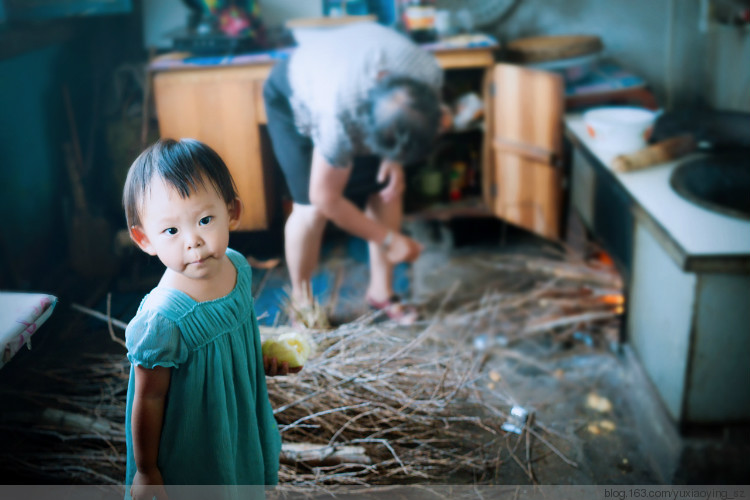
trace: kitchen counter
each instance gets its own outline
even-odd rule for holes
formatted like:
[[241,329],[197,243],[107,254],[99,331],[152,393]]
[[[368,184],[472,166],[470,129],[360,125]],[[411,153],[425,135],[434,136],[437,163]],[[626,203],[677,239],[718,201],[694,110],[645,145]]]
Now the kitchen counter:
[[588,135],[581,113],[565,115],[565,135],[594,167],[600,175],[609,175],[622,187],[632,201],[631,210],[636,218],[650,229],[679,266],[686,270],[750,270],[750,222],[711,211],[701,207],[683,198],[672,189],[669,180],[674,169],[683,161],[700,157],[699,153],[639,171],[622,173],[612,171],[610,164],[615,155],[600,149]]
[[724,424],[730,422],[750,421],[750,401],[745,384],[733,384],[726,381],[749,380],[750,337],[746,334],[750,320],[750,222],[707,210],[684,199],[674,191],[669,182],[672,172],[681,163],[701,156],[694,154],[639,171],[623,173],[613,172],[610,165],[614,155],[600,149],[588,135],[581,115],[569,114],[564,118],[566,138],[572,143],[571,204],[593,235],[618,263],[627,284],[623,338],[634,347],[644,369],[657,390],[670,416],[679,424]]

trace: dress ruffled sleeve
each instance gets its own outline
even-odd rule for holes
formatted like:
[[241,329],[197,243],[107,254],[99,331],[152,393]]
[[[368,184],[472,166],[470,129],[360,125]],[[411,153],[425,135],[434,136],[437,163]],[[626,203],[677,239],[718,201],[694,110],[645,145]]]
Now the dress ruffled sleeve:
[[146,311],[138,313],[129,324],[126,330],[126,346],[128,350],[128,358],[133,365],[141,366],[148,369],[152,369],[157,366],[177,368],[187,359],[188,350],[182,338],[179,328],[175,322],[158,313]]

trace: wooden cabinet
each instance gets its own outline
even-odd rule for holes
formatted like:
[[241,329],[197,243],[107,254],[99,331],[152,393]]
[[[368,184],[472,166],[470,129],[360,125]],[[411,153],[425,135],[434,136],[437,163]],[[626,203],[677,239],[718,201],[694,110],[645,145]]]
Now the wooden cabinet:
[[[561,178],[559,169],[562,135],[563,87],[561,78],[552,74],[494,62],[494,47],[479,49],[445,49],[434,52],[439,63],[448,73],[454,69],[477,69],[484,72],[485,128],[482,149],[482,187],[484,203],[493,214],[546,237],[559,238]],[[190,137],[206,142],[224,158],[234,178],[245,209],[239,229],[247,231],[266,229],[270,226],[269,193],[270,175],[263,165],[259,126],[267,122],[261,93],[263,84],[273,65],[272,61],[242,65],[225,65],[198,67],[182,66],[177,69],[153,71],[153,82],[160,136],[173,138]]]
[[164,138],[183,138],[188,137],[200,140],[214,148],[227,164],[234,178],[244,209],[239,229],[247,231],[265,229],[270,226],[269,193],[270,176],[263,166],[259,125],[266,121],[262,98],[262,85],[270,70],[272,64],[202,68],[158,72],[152,77],[160,134]]
[[447,218],[453,213],[466,216],[488,213],[550,239],[560,239],[564,180],[562,169],[562,120],[564,109],[564,85],[562,77],[558,74],[530,69],[520,66],[489,61],[485,67],[482,87],[485,107],[484,133],[482,139],[481,173],[483,207],[478,210],[457,205],[455,210],[441,208],[432,212],[437,218]]

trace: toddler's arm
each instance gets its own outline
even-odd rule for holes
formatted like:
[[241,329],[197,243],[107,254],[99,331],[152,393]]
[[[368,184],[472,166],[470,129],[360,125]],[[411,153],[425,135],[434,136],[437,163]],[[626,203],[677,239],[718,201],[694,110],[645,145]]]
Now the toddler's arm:
[[[163,479],[157,465],[158,452],[167,392],[169,387],[171,373],[171,369],[158,366],[152,369],[135,366],[135,387],[131,421],[134,457],[137,470],[131,489],[131,495],[133,499],[146,498],[150,500],[155,496],[160,499],[167,497],[163,487]],[[150,488],[146,485],[158,485],[158,488]]]

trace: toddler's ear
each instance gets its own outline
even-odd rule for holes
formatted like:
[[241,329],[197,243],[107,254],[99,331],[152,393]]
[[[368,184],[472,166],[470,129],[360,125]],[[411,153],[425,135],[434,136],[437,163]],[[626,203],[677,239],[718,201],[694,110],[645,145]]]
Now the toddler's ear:
[[129,231],[130,236],[133,241],[137,244],[139,248],[149,255],[156,255],[156,251],[151,244],[150,241],[140,226],[132,226]]
[[238,228],[243,210],[243,204],[241,200],[237,197],[232,202],[228,204],[229,220],[229,229],[234,230]]

